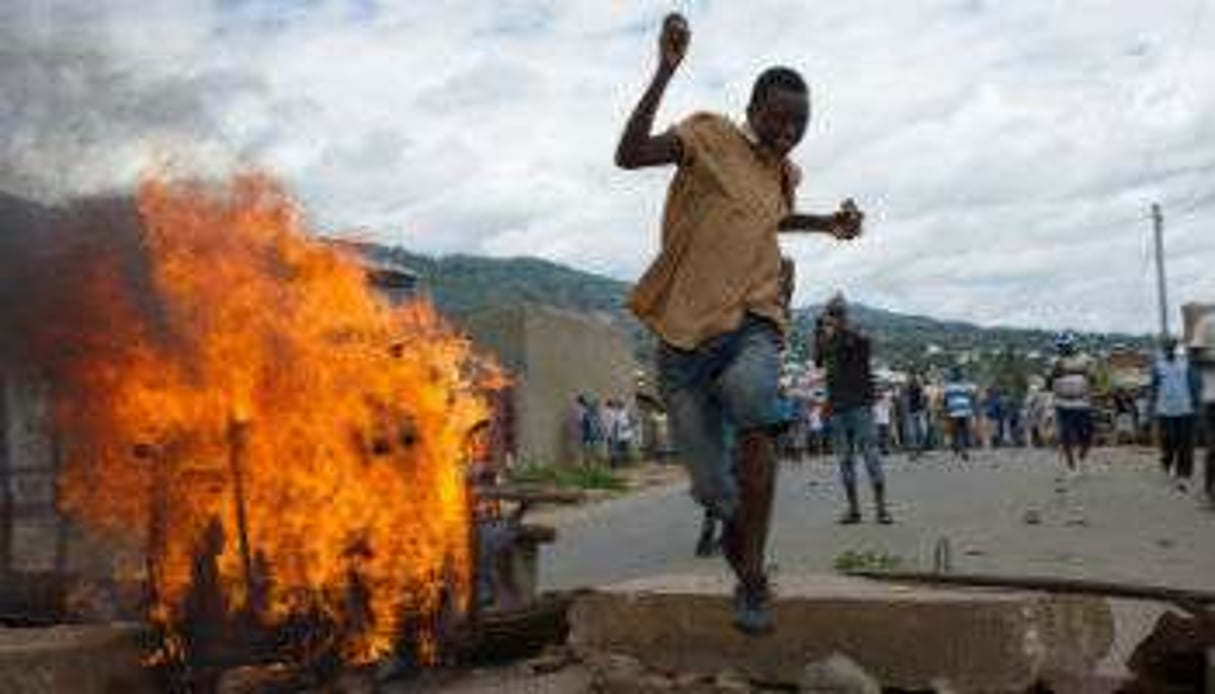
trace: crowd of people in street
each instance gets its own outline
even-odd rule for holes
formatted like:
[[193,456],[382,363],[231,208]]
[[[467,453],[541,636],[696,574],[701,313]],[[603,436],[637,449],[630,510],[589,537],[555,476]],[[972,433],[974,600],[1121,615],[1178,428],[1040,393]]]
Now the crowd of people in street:
[[[1181,353],[1175,339],[1161,353],[1175,354],[1176,360],[1163,359],[1149,367],[1146,378],[1156,383],[1134,388],[1117,384],[1102,392],[1094,388],[1094,358],[1076,349],[1076,337],[1066,332],[1056,339],[1057,355],[1048,371],[1031,376],[1024,391],[1004,390],[993,384],[981,385],[967,377],[965,368],[957,365],[941,373],[909,373],[896,382],[876,382],[872,414],[877,450],[884,456],[903,451],[914,461],[933,451],[944,451],[965,462],[975,450],[1023,447],[1059,447],[1069,469],[1075,469],[1084,445],[1148,445],[1158,440],[1172,448],[1193,447],[1203,441],[1207,404],[1215,399],[1215,381],[1207,386],[1200,360]],[[791,424],[779,440],[782,456],[796,461],[832,453],[834,419],[829,394],[821,391],[784,396],[784,408]],[[1188,399],[1174,386],[1186,369]]]
[[586,467],[607,463],[611,468],[620,467],[633,461],[638,452],[639,424],[633,408],[621,398],[607,398],[602,401],[595,397],[584,393],[576,396],[569,418],[570,440],[575,443],[579,465]]

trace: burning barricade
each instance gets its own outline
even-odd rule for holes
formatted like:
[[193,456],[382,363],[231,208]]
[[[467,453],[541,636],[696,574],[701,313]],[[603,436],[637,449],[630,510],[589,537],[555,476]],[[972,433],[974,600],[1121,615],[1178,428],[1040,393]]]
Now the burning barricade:
[[368,663],[402,651],[420,663],[437,660],[444,629],[466,612],[472,596],[473,548],[470,494],[466,484],[469,433],[488,416],[483,393],[500,378],[424,301],[393,305],[371,287],[360,263],[307,234],[302,213],[285,192],[267,177],[251,173],[222,184],[149,180],[139,188],[133,215],[75,214],[59,238],[79,241],[55,248],[54,263],[75,268],[57,296],[8,321],[21,327],[20,346],[6,345],[5,356],[46,379],[57,456],[59,509],[90,534],[133,550],[125,560],[114,559],[110,582],[137,580],[148,589],[143,602],[157,638],[153,661],[169,668],[258,654],[307,665]]

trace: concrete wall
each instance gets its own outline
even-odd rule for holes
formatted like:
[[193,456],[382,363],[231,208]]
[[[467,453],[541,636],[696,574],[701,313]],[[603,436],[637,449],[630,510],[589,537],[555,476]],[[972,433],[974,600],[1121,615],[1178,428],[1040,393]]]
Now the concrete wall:
[[485,311],[469,317],[464,324],[478,346],[492,350],[515,377],[518,455],[522,461],[553,464],[573,464],[576,458],[570,436],[570,413],[576,394],[587,393],[602,401],[613,397],[632,403],[637,368],[627,333],[605,320],[570,311],[536,306],[517,306]]
[[87,530],[59,513],[56,508],[59,455],[51,420],[49,388],[44,380],[32,373],[11,370],[0,374],[0,465],[4,465],[1,477],[7,484],[0,492],[5,498],[0,500],[0,568],[20,573],[70,573],[85,577],[114,577],[119,566],[126,568],[142,566],[142,551],[139,539],[125,543]]
[[5,496],[8,518],[3,519],[7,536],[0,549],[8,554],[0,559],[0,564],[14,570],[50,570],[55,568],[59,535],[59,518],[55,510],[55,453],[51,434],[48,393],[44,382],[31,374],[9,370],[2,379],[3,414],[3,462],[7,488],[0,491]]

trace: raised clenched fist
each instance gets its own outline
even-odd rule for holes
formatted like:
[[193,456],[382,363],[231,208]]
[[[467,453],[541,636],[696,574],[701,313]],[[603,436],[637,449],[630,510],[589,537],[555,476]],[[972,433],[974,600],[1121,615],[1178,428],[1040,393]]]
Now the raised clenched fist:
[[686,18],[678,13],[670,13],[664,20],[659,42],[660,56],[660,65],[664,70],[673,71],[680,63],[686,54],[690,39],[690,29]]
[[848,240],[856,238],[862,234],[864,214],[852,199],[848,198],[841,203],[840,208],[834,215],[833,235],[837,238]]

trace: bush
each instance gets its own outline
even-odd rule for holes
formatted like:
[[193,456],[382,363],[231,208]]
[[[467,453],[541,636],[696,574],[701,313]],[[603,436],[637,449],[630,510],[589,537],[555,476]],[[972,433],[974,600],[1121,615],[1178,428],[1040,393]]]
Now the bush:
[[904,569],[906,563],[903,557],[885,552],[872,550],[847,550],[836,557],[833,566],[837,572],[846,574],[863,571],[898,571]]
[[566,467],[533,463],[522,465],[507,472],[507,478],[511,483],[522,485],[551,486],[564,489],[601,490],[610,491],[623,491],[627,489],[626,481],[614,471],[607,467],[600,465],[585,467]]

